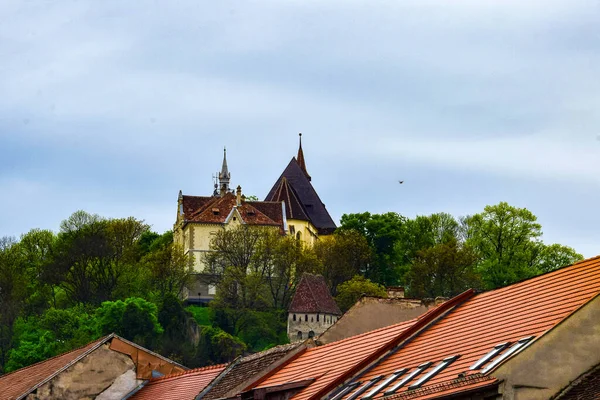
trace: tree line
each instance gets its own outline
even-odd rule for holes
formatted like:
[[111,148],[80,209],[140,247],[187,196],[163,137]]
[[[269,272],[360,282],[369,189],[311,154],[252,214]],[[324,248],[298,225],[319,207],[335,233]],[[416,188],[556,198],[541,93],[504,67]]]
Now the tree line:
[[468,288],[493,289],[573,263],[583,257],[569,247],[543,243],[541,227],[531,211],[501,203],[486,208],[479,214],[457,218],[445,213],[408,218],[393,212],[381,214],[360,213],[344,215],[336,232],[317,241],[312,248],[272,230],[245,227],[221,230],[213,238],[204,259],[208,280],[217,286],[217,295],[208,308],[185,306],[181,299],[187,285],[194,279],[191,261],[175,243],[171,232],[155,233],[144,222],[134,218],[110,219],[79,211],[61,223],[59,232],[34,229],[17,239],[0,238],[0,372],[10,371],[82,345],[111,331],[192,367],[227,361],[245,352],[257,351],[286,342],[286,312],[302,272],[321,273],[343,311],[348,309],[362,293],[385,296],[385,286],[404,286],[410,297],[450,297]]

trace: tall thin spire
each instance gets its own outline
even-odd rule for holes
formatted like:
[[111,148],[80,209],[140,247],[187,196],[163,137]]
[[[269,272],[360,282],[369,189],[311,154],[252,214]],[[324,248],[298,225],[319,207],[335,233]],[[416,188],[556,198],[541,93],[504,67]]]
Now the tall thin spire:
[[307,171],[302,146],[302,133],[299,133],[299,146],[297,158],[297,162],[309,181],[311,180],[311,178]]
[[221,172],[219,173],[219,177],[220,195],[222,196],[226,194],[229,190],[230,174],[228,170],[227,162],[226,157],[226,149],[224,146],[224,154]]

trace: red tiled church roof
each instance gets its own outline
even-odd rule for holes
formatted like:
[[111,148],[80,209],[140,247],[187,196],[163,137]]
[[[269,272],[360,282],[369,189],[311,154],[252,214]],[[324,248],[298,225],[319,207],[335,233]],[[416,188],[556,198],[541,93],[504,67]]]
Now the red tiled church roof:
[[205,223],[214,224],[224,224],[234,208],[238,210],[243,223],[251,225],[279,226],[283,227],[283,209],[281,203],[269,202],[248,202],[242,200],[241,205],[237,207],[237,202],[236,195],[227,192],[224,196],[204,197],[182,195],[182,201],[184,217],[187,222]]
[[225,368],[226,364],[195,369],[158,378],[150,380],[147,384],[129,398],[132,400],[194,400],[198,394],[210,384],[212,380],[220,374]]
[[304,273],[297,287],[289,308],[289,312],[294,313],[324,313],[338,315],[342,314],[337,304],[331,295],[323,276]]

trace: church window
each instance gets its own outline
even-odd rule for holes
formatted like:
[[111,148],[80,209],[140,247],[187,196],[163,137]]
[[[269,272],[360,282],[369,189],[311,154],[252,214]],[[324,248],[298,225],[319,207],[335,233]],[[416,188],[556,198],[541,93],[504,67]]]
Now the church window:
[[312,331],[309,331],[308,336],[309,338],[313,338],[315,335],[314,331],[310,330]]
[[301,240],[302,236],[301,232],[297,232],[296,234],[296,238],[297,240]]
[[297,333],[297,337],[300,341],[302,338],[302,333],[303,332],[299,331]]
[[290,225],[290,233],[291,235],[295,235],[295,227],[294,225]]

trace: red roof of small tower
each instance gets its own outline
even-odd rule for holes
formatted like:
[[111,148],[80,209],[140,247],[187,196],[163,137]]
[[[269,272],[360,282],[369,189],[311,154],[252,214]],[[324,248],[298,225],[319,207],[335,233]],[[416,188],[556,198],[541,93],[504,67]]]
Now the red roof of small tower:
[[288,312],[305,313],[324,313],[338,315],[342,314],[337,304],[331,295],[323,276],[304,273],[296,290]]

